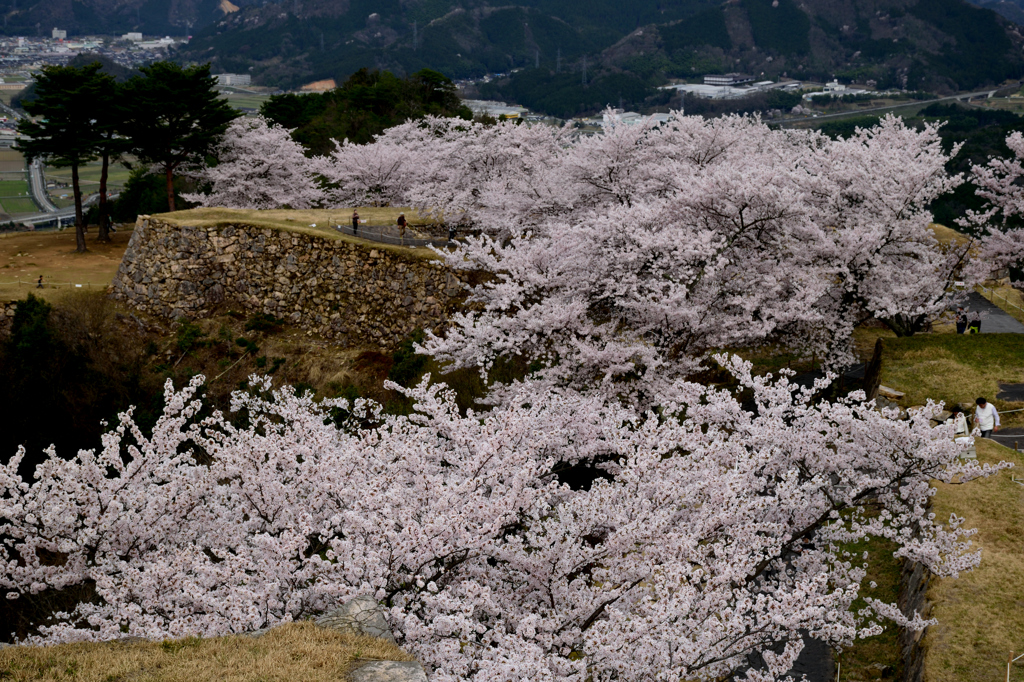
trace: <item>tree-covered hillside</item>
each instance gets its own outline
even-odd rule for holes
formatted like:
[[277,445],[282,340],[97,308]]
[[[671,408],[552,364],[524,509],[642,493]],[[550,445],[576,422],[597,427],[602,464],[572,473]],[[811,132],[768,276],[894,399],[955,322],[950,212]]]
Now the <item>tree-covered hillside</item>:
[[431,68],[458,80],[502,72],[511,76],[481,94],[517,101],[551,114],[577,113],[621,102],[630,107],[652,103],[653,88],[669,79],[740,70],[767,78],[783,75],[802,79],[874,80],[878,86],[945,91],[968,89],[1022,76],[1021,37],[1005,18],[961,0],[745,0],[723,3],[713,0],[615,2],[604,0],[583,4],[566,0],[525,0],[515,5],[491,6],[488,0],[424,0],[407,4],[395,0],[303,0],[246,7],[203,29],[178,55],[182,60],[213,61],[215,70],[250,72],[261,84],[288,87],[331,77],[339,81],[359,68],[386,69],[401,74]]

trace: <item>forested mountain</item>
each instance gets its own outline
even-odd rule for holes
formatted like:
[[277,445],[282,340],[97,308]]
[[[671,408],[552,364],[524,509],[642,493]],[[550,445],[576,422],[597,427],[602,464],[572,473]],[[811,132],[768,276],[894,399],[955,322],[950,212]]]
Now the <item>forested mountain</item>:
[[[638,0],[632,3],[604,0],[581,3],[569,0],[523,0],[517,5],[490,6],[487,0],[291,0],[249,5],[204,28],[179,56],[191,60],[213,60],[216,70],[251,71],[258,82],[288,87],[323,78],[342,79],[362,67],[387,69],[405,74],[429,67],[457,79],[522,69],[513,80],[529,79],[528,86],[514,83],[509,93],[524,91],[565,92],[575,86],[600,90],[602,105],[620,98],[630,103],[642,100],[665,78],[737,70],[770,77],[873,79],[880,85],[950,91],[1016,78],[1022,74],[1021,35],[1015,25],[995,13],[960,0],[774,0]],[[578,108],[591,107],[584,92]]]
[[[617,102],[642,103],[664,79],[738,70],[756,75],[874,80],[880,85],[952,91],[1022,76],[1021,32],[1010,20],[962,0],[705,0],[589,0],[518,0],[516,5],[469,0],[0,0],[7,32],[39,36],[57,25],[74,33],[140,30],[149,33],[194,33],[194,40],[176,56],[187,61],[213,61],[214,71],[251,72],[257,83],[288,88],[329,77],[341,82],[360,68],[385,69],[402,75],[429,68],[457,79],[522,69],[512,80],[490,87],[490,95],[534,101],[565,114]],[[972,0],[1009,13],[1021,0]],[[552,93],[559,95],[557,106],[548,103]]]
[[974,4],[980,7],[991,9],[1017,24],[1024,24],[1024,0],[969,0]]
[[49,36],[51,29],[55,27],[67,30],[69,35],[96,34],[118,34],[130,31],[139,31],[152,35],[184,35],[216,21],[240,7],[256,3],[264,5],[264,0],[0,0],[0,15],[4,19],[0,31],[5,35]]

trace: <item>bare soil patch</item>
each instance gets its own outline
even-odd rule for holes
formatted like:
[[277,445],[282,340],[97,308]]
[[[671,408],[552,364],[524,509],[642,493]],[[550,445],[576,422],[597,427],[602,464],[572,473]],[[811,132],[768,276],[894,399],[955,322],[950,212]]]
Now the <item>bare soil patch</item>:
[[[111,234],[112,240],[109,244],[95,241],[96,231],[94,227],[86,236],[88,252],[81,254],[75,252],[76,245],[74,231],[69,229],[61,232],[25,232],[0,234],[0,300],[21,300],[29,293],[48,300],[53,300],[69,290],[106,288],[112,280],[121,261],[131,235],[131,229],[121,229]],[[43,276],[43,289],[36,288],[39,275]]]

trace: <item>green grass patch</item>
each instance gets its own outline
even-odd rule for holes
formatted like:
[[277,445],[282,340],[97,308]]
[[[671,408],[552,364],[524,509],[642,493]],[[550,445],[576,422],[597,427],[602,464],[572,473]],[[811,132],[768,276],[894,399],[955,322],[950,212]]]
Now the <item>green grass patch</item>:
[[31,213],[35,213],[40,210],[32,199],[27,198],[6,198],[0,199],[0,204],[2,204],[4,211],[10,214]]
[[30,190],[27,180],[23,178],[20,180],[4,179],[0,181],[0,197],[18,197],[29,196]]
[[[929,399],[951,403],[973,403],[977,397],[985,397],[1001,411],[1024,407],[1022,403],[1003,401],[996,398],[1000,383],[1024,383],[1024,336],[1013,334],[985,334],[979,335],[927,334],[904,338],[885,338],[881,383],[907,394],[902,402],[905,406],[922,405]],[[1023,413],[1006,415],[1003,424],[1024,423]]]

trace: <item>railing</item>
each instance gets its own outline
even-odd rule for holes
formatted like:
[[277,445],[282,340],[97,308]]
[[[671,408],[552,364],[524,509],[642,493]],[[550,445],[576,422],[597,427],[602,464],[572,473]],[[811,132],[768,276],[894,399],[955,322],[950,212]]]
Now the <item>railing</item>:
[[370,229],[359,226],[358,231],[354,231],[350,224],[330,224],[329,227],[333,228],[346,235],[377,242],[399,246],[420,247],[430,246],[441,247],[453,245],[454,241],[446,239],[434,238],[419,238],[388,234],[378,229]]
[[1016,310],[1018,314],[1014,315],[1010,310],[1006,311],[1019,320],[1024,321],[1024,308],[1009,299],[995,290],[987,288],[983,285],[979,285],[978,287],[984,295],[987,294],[990,301],[994,304],[998,305],[995,299],[999,299],[1008,307]]

